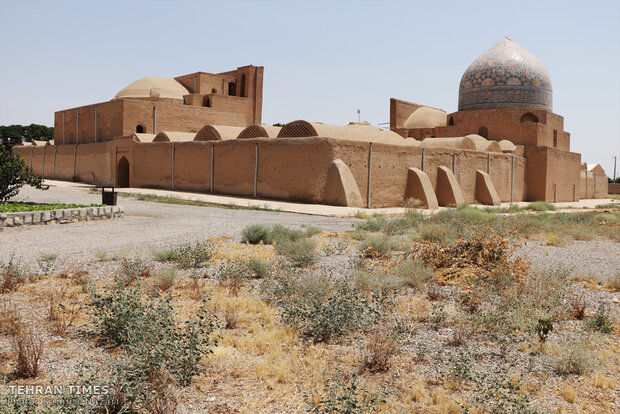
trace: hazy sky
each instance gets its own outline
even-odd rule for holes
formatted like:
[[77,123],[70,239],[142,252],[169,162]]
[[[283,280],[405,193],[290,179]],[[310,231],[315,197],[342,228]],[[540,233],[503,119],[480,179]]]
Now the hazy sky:
[[225,1],[60,1],[0,1],[0,121],[0,125],[38,123],[53,126],[53,111],[109,100],[126,85],[144,76],[176,76],[200,71],[217,73],[248,64],[264,66],[263,122],[269,124],[299,119],[344,124],[357,119],[356,109],[361,109],[362,119],[377,125],[389,121],[389,97],[394,97],[444,109],[456,112],[460,77],[470,63],[506,35],[538,57],[546,65],[553,83],[553,111],[565,117],[565,129],[571,133],[571,150],[582,154],[582,161],[602,164],[608,174],[612,176],[612,156],[620,154],[620,2],[616,1],[392,1]]

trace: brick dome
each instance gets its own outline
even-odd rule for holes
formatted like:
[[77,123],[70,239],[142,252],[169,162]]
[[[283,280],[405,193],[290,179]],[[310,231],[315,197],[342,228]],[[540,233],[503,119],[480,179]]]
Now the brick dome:
[[120,91],[115,95],[114,99],[131,98],[163,98],[183,100],[184,95],[189,94],[188,90],[179,82],[173,78],[161,77],[144,77],[132,83]]
[[514,106],[537,107],[552,110],[552,90],[551,81],[546,68],[536,57],[512,40],[505,38],[496,44],[477,59],[468,67],[460,81],[458,111],[496,108]]

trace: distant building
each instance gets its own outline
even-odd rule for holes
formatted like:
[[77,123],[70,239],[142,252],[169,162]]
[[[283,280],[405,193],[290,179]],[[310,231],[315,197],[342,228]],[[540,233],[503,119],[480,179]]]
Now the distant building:
[[558,202],[607,197],[607,178],[601,166],[582,163],[580,154],[570,152],[570,134],[563,130],[563,117],[552,112],[552,90],[550,77],[541,62],[513,41],[505,38],[472,63],[461,78],[458,111],[451,114],[439,109],[395,99],[390,100],[390,131],[384,131],[361,122],[340,126],[297,120],[280,127],[261,125],[263,68],[252,66],[239,67],[236,71],[214,74],[199,72],[175,78],[143,78],[122,89],[111,101],[55,112],[55,145],[23,145],[14,147],[38,173],[50,178],[76,180],[101,185],[162,188],[361,207],[401,206],[409,198],[417,198],[428,208],[474,202],[498,206],[501,202],[534,201]]

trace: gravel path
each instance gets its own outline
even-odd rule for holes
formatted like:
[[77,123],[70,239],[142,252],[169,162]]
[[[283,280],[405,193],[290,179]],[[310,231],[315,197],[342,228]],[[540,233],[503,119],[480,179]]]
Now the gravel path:
[[[119,197],[118,204],[122,206],[125,212],[125,217],[118,219],[84,222],[63,225],[29,226],[6,228],[0,233],[0,260],[6,261],[12,255],[21,259],[35,259],[44,253],[57,252],[62,259],[88,256],[91,260],[94,251],[103,250],[111,253],[120,252],[142,254],[157,248],[217,236],[225,236],[239,238],[243,228],[251,224],[279,224],[292,227],[307,225],[315,226],[326,231],[349,231],[356,219],[337,218],[267,211],[246,210],[180,205],[141,201],[130,198]],[[86,188],[68,187],[52,187],[44,192],[25,186],[15,199],[23,201],[75,203],[80,204],[101,203],[100,194],[90,194]]]

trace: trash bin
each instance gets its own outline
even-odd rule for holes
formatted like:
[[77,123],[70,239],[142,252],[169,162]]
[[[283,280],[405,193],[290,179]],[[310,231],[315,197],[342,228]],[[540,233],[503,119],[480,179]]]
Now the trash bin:
[[112,189],[110,190],[112,191],[106,191],[106,187],[101,187],[102,191],[102,204],[107,205],[115,206],[117,203],[117,194],[114,190],[114,187],[108,187]]

